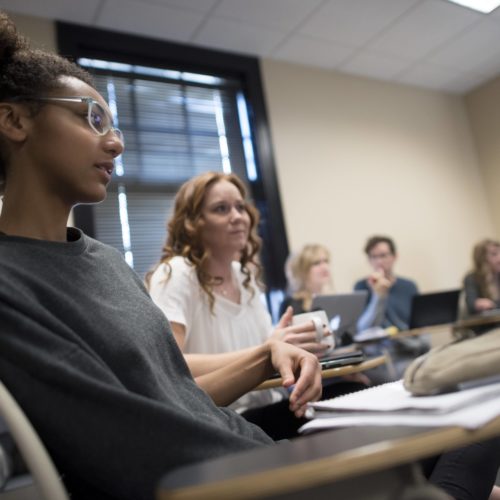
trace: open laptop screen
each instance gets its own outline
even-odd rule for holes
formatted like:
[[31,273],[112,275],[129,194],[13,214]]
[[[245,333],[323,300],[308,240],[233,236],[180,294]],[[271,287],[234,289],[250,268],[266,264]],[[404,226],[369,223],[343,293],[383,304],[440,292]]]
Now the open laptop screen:
[[420,328],[430,326],[453,323],[457,320],[458,312],[458,306],[460,290],[449,290],[451,291],[436,292],[417,295],[413,297],[412,308],[410,323],[410,329]]
[[353,335],[357,332],[356,324],[366,305],[368,293],[367,291],[357,291],[350,293],[342,294],[320,295],[313,298],[311,310],[324,310],[330,322],[330,328],[335,331],[338,338],[345,333]]

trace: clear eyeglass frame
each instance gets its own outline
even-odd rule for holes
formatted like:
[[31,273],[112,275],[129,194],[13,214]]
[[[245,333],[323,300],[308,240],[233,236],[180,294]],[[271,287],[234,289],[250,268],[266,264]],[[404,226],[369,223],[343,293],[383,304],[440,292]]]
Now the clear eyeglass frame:
[[92,97],[84,96],[69,96],[65,97],[47,96],[39,96],[33,97],[19,97],[15,100],[30,100],[46,102],[62,102],[85,103],[87,106],[87,121],[92,130],[99,136],[104,136],[111,130],[123,145],[124,143],[124,139],[122,131],[116,127],[114,127],[113,119],[109,111],[104,108],[101,104]]

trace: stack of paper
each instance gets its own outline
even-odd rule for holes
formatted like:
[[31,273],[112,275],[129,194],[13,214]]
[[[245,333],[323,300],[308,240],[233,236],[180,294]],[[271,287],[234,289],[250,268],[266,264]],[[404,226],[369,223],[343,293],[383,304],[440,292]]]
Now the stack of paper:
[[414,396],[403,388],[402,381],[392,382],[329,400],[310,404],[309,415],[313,420],[302,427],[300,432],[307,432],[326,428],[377,425],[384,426],[431,426],[429,427],[456,425],[468,428],[477,428],[500,415],[500,386],[499,382],[445,394],[430,396]]

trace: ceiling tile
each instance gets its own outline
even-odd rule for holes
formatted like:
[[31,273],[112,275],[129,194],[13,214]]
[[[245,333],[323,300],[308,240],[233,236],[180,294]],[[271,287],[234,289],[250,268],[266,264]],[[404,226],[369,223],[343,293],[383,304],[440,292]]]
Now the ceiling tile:
[[222,0],[214,10],[213,15],[242,21],[247,23],[265,26],[282,30],[287,30],[295,28],[298,23],[321,4],[322,0],[250,0]]
[[418,0],[329,0],[325,5],[318,9],[299,29],[299,33],[356,47],[360,47],[386,27],[407,10],[417,4]]
[[157,38],[184,42],[188,41],[203,19],[205,15],[196,12],[155,5],[149,3],[126,0],[106,0],[96,23],[98,26],[115,30],[129,32]]
[[316,66],[328,69],[334,68],[348,57],[354,53],[356,49],[342,46],[300,35],[295,35],[289,39],[276,50],[272,52],[271,57],[296,63],[301,64]]
[[430,56],[429,61],[442,66],[453,68],[466,72],[483,71],[485,61],[497,55],[500,50],[500,29],[497,23],[486,18],[482,21],[478,23],[471,29],[462,34]]
[[156,4],[162,6],[167,6],[185,9],[208,13],[219,0],[141,0],[146,3]]
[[353,74],[380,79],[390,80],[408,67],[409,63],[405,60],[392,57],[382,54],[363,50],[357,54],[351,59],[344,63],[338,68],[342,71]]
[[441,67],[425,63],[419,63],[396,78],[396,81],[409,84],[435,89],[444,90],[450,81],[455,81],[463,76],[463,73],[455,70]]
[[0,0],[0,7],[9,11],[27,15],[31,15],[46,18],[82,24],[89,24],[93,23],[96,11],[102,2],[99,0],[87,0],[83,2],[76,0],[46,0],[42,1],[38,0]]
[[370,44],[371,49],[412,60],[416,60],[451,39],[466,28],[482,19],[481,15],[469,9],[465,9],[442,1],[427,0],[406,14],[402,16],[389,28]]
[[478,14],[468,9],[439,0],[0,0],[0,8],[17,13],[89,25],[184,43],[194,43],[207,47],[282,60],[385,80],[397,80],[433,88],[445,88],[454,92],[464,92],[500,74],[500,8],[488,15]]
[[488,77],[486,80],[483,76],[479,76],[475,74],[462,74],[455,79],[449,81],[446,86],[447,91],[459,94],[463,94],[468,92],[479,86],[489,80]]
[[275,30],[271,30],[263,27],[232,20],[215,17],[211,17],[202,27],[193,40],[194,43],[240,53],[265,56],[284,38],[284,34]]

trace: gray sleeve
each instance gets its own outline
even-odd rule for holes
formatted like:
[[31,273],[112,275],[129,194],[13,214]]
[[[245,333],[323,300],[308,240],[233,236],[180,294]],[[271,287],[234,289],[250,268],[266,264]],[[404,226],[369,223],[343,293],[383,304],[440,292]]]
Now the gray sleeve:
[[[59,470],[65,478],[69,490],[81,488],[83,484],[92,491],[106,492],[110,497],[133,500],[151,499],[157,482],[163,474],[180,466],[255,447],[261,444],[249,430],[250,425],[242,426],[241,433],[229,425],[233,414],[228,412],[225,417],[217,412],[227,413],[224,409],[206,410],[204,415],[193,415],[178,405],[156,400],[124,388],[114,375],[113,371],[90,353],[76,345],[61,345],[50,332],[32,323],[30,329],[38,339],[37,344],[19,341],[24,335],[21,321],[8,318],[0,303],[0,316],[2,320],[2,334],[0,338],[0,377],[20,405],[39,434]],[[217,420],[227,419],[227,427],[218,425]]]
[[476,299],[480,298],[480,295],[477,283],[473,274],[469,273],[464,279],[463,285],[465,294],[465,300],[467,308],[469,314],[476,314],[475,303]]
[[377,295],[376,293],[372,293],[370,300],[363,313],[358,320],[357,325],[358,331],[362,331],[372,327],[381,326],[384,320],[385,316],[387,300],[387,295],[383,296]]

